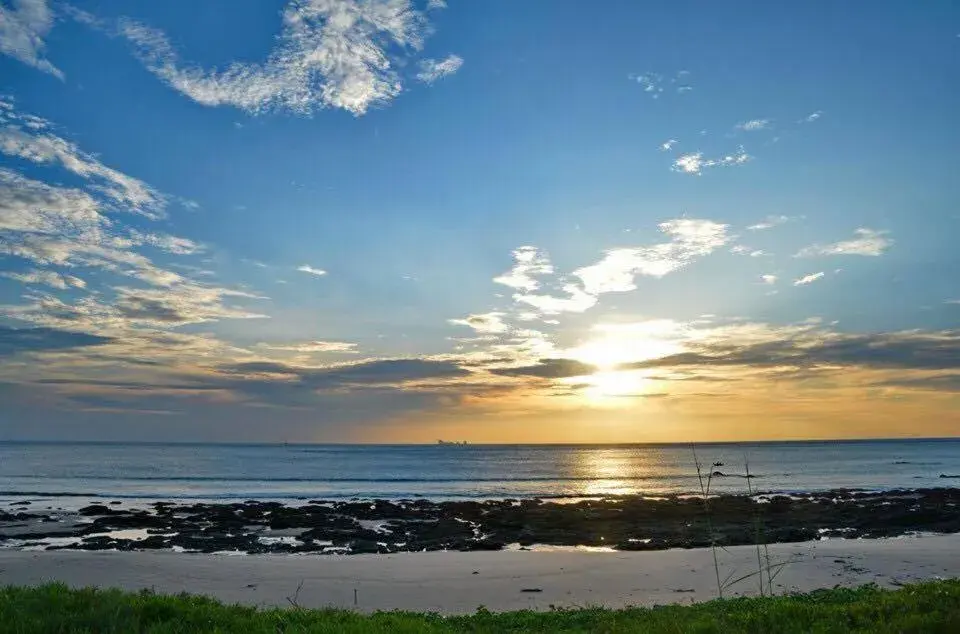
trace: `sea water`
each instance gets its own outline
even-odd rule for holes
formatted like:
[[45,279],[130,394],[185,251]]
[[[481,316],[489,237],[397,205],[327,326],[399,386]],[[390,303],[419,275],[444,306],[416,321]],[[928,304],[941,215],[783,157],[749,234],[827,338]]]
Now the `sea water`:
[[786,442],[682,445],[245,445],[234,444],[0,443],[0,500],[89,498],[124,499],[287,500],[369,498],[481,499],[486,498],[574,498],[629,494],[658,495],[699,492],[701,486],[693,451],[702,465],[701,476],[718,472],[709,482],[716,492],[801,492],[845,488],[878,490],[960,486],[960,479],[940,477],[960,475],[960,439],[935,440]]

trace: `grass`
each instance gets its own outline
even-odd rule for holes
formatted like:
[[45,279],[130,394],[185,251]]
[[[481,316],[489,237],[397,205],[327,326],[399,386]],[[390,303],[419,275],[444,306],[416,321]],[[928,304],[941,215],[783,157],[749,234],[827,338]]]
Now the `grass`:
[[344,610],[268,609],[225,605],[211,599],[189,595],[165,596],[144,592],[136,595],[115,590],[71,589],[57,583],[34,588],[8,587],[0,589],[0,631],[9,634],[58,633],[139,633],[160,634],[208,632],[281,633],[303,633],[522,632],[604,632],[687,633],[790,632],[960,633],[960,579],[922,583],[891,591],[868,585],[857,589],[823,590],[803,595],[726,599],[693,605],[613,610],[599,608],[537,612],[527,611],[492,613],[482,609],[471,615],[450,617],[406,612],[384,612],[366,615]]

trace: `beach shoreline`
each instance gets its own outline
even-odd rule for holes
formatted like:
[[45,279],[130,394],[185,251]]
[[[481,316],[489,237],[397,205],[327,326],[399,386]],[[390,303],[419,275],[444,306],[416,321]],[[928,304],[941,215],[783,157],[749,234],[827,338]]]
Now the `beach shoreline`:
[[[638,552],[440,552],[318,557],[269,554],[241,556],[147,552],[0,551],[0,584],[30,586],[57,581],[75,587],[117,588],[130,591],[150,589],[162,594],[190,593],[214,597],[224,602],[258,606],[290,606],[292,601],[304,608],[339,607],[367,612],[398,609],[449,614],[471,613],[481,606],[494,611],[602,606],[614,608],[704,601],[718,597],[710,548]],[[787,562],[774,584],[776,593],[803,592],[836,586],[853,587],[873,582],[888,588],[921,580],[960,577],[960,534],[876,539],[835,539],[769,546],[773,562]],[[719,559],[723,573],[756,569],[755,548],[738,546],[722,550]],[[758,595],[757,580],[749,578],[727,589],[726,596]]]

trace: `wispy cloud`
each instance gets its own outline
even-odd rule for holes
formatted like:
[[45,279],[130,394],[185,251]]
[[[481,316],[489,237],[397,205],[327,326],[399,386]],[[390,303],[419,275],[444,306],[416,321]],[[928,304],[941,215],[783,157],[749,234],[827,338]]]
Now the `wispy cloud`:
[[[300,0],[289,3],[283,12],[283,28],[276,47],[265,62],[258,64],[234,62],[223,72],[182,63],[163,32],[131,20],[121,20],[118,33],[133,43],[147,68],[173,88],[201,104],[211,106],[233,106],[254,114],[277,109],[307,114],[319,108],[340,108],[359,116],[374,106],[387,103],[400,94],[404,86],[397,70],[412,54],[418,52],[431,29],[426,13],[415,8],[411,0],[358,1],[354,0]],[[455,72],[463,60],[452,55],[438,64],[436,77]]]
[[304,354],[326,353],[347,354],[355,354],[358,352],[356,343],[336,341],[309,341],[288,344],[266,343],[260,343],[256,345],[259,348],[276,351]]
[[543,253],[534,246],[522,246],[513,251],[514,266],[507,272],[492,279],[496,283],[501,284],[518,290],[527,291],[536,290],[541,283],[535,277],[552,274],[554,270],[547,255]]
[[[127,226],[124,221],[131,212],[142,217],[139,221],[163,218],[168,198],[138,179],[107,166],[71,142],[53,134],[50,122],[17,111],[9,101],[0,108],[0,152],[53,171],[33,169],[40,181],[8,168],[0,168],[0,256],[9,270],[17,260],[32,262],[34,269],[6,272],[4,276],[28,286],[23,303],[0,307],[3,316],[40,327],[66,330],[128,341],[169,328],[224,319],[262,317],[257,313],[230,302],[259,298],[250,292],[224,288],[192,279],[188,274],[207,275],[207,270],[188,264],[176,264],[182,274],[160,265],[142,251],[167,258],[191,256],[204,250],[200,244],[182,237]],[[55,184],[65,171],[80,180],[76,188]],[[102,278],[85,274],[80,270],[98,270],[110,274]],[[41,288],[71,292],[62,295]]]
[[472,314],[462,319],[453,319],[449,320],[450,324],[465,326],[471,328],[478,333],[485,334],[501,334],[509,331],[510,327],[504,322],[505,313],[499,312],[491,312],[482,314]]
[[772,285],[776,284],[778,277],[777,275],[769,274],[764,274],[760,276],[761,281],[765,284]]
[[312,275],[317,276],[323,276],[327,275],[327,271],[305,264],[300,266],[295,270],[302,272]]
[[823,272],[818,272],[816,273],[808,274],[796,279],[793,283],[794,286],[798,286],[805,285],[812,283],[824,277],[825,273]]
[[685,70],[681,70],[671,77],[667,77],[655,72],[648,72],[636,75],[632,74],[628,76],[629,79],[638,83],[642,88],[644,92],[654,99],[658,99],[663,94],[667,91],[671,91],[681,95],[694,89],[690,82],[690,72]]
[[748,226],[747,229],[751,231],[757,231],[770,229],[782,225],[791,221],[791,217],[783,215],[769,215],[761,222]]
[[770,128],[772,123],[770,119],[753,119],[736,124],[736,129],[747,132],[764,130]]
[[58,166],[90,182],[93,190],[106,196],[115,205],[117,210],[136,213],[155,219],[162,217],[166,198],[144,182],[105,165],[92,155],[82,151],[73,143],[53,134],[49,122],[37,117],[18,113],[14,108],[12,102],[0,99],[7,106],[0,109],[0,153],[42,165]]
[[533,246],[522,247],[514,252],[515,264],[510,271],[494,280],[518,290],[512,297],[515,302],[524,306],[527,312],[532,308],[535,312],[526,318],[537,318],[564,313],[581,313],[595,306],[601,294],[635,290],[637,276],[661,277],[682,268],[696,259],[707,255],[728,242],[727,225],[706,220],[682,218],[660,223],[659,230],[669,237],[669,241],[647,246],[617,248],[607,251],[601,260],[594,264],[576,269],[571,273],[576,282],[562,277],[552,293],[537,292],[542,282],[533,276],[553,275],[554,269],[545,255]]
[[573,275],[581,280],[584,290],[592,296],[609,292],[622,292],[636,289],[635,278],[639,275],[662,277],[685,266],[695,259],[707,255],[728,242],[727,225],[708,220],[683,218],[660,223],[659,229],[672,239],[668,242],[643,247],[621,248],[608,251],[602,260],[593,265],[575,270]]
[[717,167],[726,167],[740,165],[744,164],[752,159],[742,146],[733,154],[727,155],[720,158],[711,159],[705,158],[702,152],[695,152],[682,155],[675,159],[671,169],[676,172],[698,175],[702,174],[702,170]]
[[81,289],[86,287],[86,282],[81,278],[71,275],[65,275],[57,272],[34,269],[25,273],[18,273],[8,272],[0,273],[0,276],[15,280],[27,285],[44,285],[63,290],[72,287]]
[[419,62],[420,71],[417,75],[417,79],[424,83],[431,84],[439,79],[446,77],[455,73],[462,67],[464,61],[459,55],[451,54],[442,60],[426,59]]
[[799,257],[807,257],[835,255],[880,256],[895,242],[887,236],[888,232],[875,230],[867,228],[860,228],[855,230],[856,238],[829,244],[815,244],[804,248],[795,255]]
[[816,111],[803,118],[800,122],[803,123],[812,123],[818,120],[822,117],[822,111]]
[[44,38],[53,26],[53,17],[46,0],[13,0],[12,6],[0,5],[0,54],[6,55],[63,80],[63,73],[42,56],[45,47]]
[[660,145],[660,151],[670,151],[679,141],[675,139],[669,139]]

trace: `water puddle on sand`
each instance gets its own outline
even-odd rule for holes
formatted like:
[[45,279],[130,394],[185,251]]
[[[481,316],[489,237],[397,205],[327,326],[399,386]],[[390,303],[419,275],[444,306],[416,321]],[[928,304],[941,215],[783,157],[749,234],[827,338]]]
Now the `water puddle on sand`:
[[578,545],[574,546],[564,545],[535,544],[526,546],[522,546],[516,542],[512,544],[507,544],[504,550],[511,551],[552,552],[575,552],[598,553],[611,553],[618,552],[614,547],[608,546],[600,546]]

